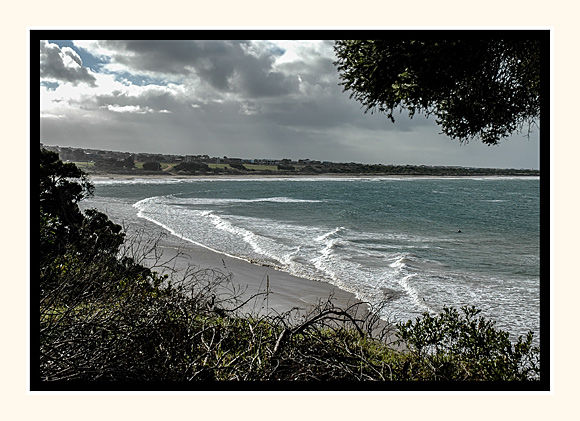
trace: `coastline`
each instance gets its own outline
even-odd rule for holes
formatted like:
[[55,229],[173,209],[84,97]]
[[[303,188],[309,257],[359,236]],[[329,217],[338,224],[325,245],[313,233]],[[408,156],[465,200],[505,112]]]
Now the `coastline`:
[[[326,302],[329,296],[333,296],[333,303],[337,306],[345,308],[359,302],[354,294],[335,285],[315,279],[299,278],[277,269],[277,266],[264,266],[249,259],[237,258],[235,248],[224,247],[232,254],[227,254],[181,236],[182,232],[176,232],[153,220],[147,220],[147,213],[140,217],[132,205],[133,200],[114,200],[109,203],[107,199],[99,206],[116,223],[128,223],[142,227],[150,235],[159,235],[164,232],[165,238],[159,244],[159,250],[163,250],[166,256],[173,256],[178,250],[186,254],[178,259],[177,265],[181,271],[189,264],[199,269],[215,269],[230,275],[235,286],[246,290],[245,298],[257,293],[263,294],[266,290],[266,282],[270,284],[270,292],[266,303],[261,303],[245,308],[251,310],[270,310],[280,313],[296,308],[306,311],[321,302]],[[167,177],[153,176],[143,177],[132,175],[109,174],[108,183],[106,177],[92,178],[96,185],[113,184],[113,191],[131,191],[132,184],[162,184],[153,191],[164,192],[163,184],[172,184],[206,182],[209,189],[211,180],[220,181],[278,181],[291,180],[320,181],[368,179],[378,181],[381,186],[382,177],[362,175],[357,178],[345,175],[295,176],[291,177],[247,175],[227,176],[183,176]],[[388,183],[388,179],[395,180],[409,180],[430,178],[443,180],[449,177],[386,176],[383,183]],[[382,314],[389,310],[399,318],[401,301],[394,301],[386,306]],[[213,217],[211,221],[201,222],[199,228],[212,237],[211,231],[215,222]],[[413,288],[404,284],[405,292],[410,288],[410,296],[416,304],[420,298],[413,294]],[[412,318],[418,311],[406,313],[407,308],[403,308],[403,320]],[[340,265],[342,271],[335,274],[339,279],[350,274],[344,267]],[[225,183],[224,187],[232,188],[236,195],[237,183]],[[221,190],[221,183],[213,184],[212,188]],[[394,298],[387,294],[381,299],[389,301]],[[488,177],[488,179],[509,178],[515,177]],[[360,296],[376,298],[376,294]],[[536,177],[517,177],[523,180]],[[362,304],[361,309],[368,310],[367,306]],[[483,177],[464,177],[460,179],[477,178]],[[417,305],[422,308],[424,300]],[[346,282],[346,288],[353,286]],[[357,291],[355,284],[353,292]],[[386,320],[392,320],[389,315]],[[190,238],[197,238],[195,234]]]
[[246,299],[255,294],[264,293],[268,287],[269,292],[267,301],[262,295],[248,304],[244,310],[251,311],[283,313],[295,309],[302,311],[308,311],[321,302],[325,302],[330,296],[335,304],[344,308],[360,302],[353,294],[328,283],[298,277],[271,267],[254,264],[244,260],[216,252],[181,239],[167,232],[152,222],[145,221],[144,228],[148,230],[157,230],[157,234],[166,234],[159,241],[158,248],[163,253],[162,260],[171,259],[171,267],[177,271],[178,276],[190,267],[196,270],[215,270],[227,276],[231,275],[231,285],[240,291],[241,296]]
[[[237,287],[245,290],[247,296],[265,291],[267,280],[270,285],[270,292],[268,296],[268,306],[278,312],[283,312],[296,308],[306,310],[332,296],[335,304],[344,308],[360,301],[354,294],[329,283],[298,277],[272,267],[264,266],[211,249],[178,236],[156,223],[138,216],[132,207],[122,215],[133,215],[130,220],[120,220],[112,209],[102,209],[114,222],[131,227],[130,231],[144,230],[149,238],[155,237],[160,239],[158,246],[166,258],[173,257],[179,252],[183,254],[174,262],[177,270],[183,272],[189,265],[201,269],[214,269],[231,275],[232,282]],[[374,179],[394,179],[475,178],[480,179],[485,177],[479,176],[446,177],[402,175],[333,174],[307,175],[203,175],[176,175],[108,174],[89,174],[90,180],[99,183],[108,181],[159,180],[163,182],[175,180],[190,180],[194,181],[215,180],[261,180],[304,179],[317,180],[332,179],[342,180],[367,178]],[[490,176],[485,178],[495,179],[502,178],[518,178],[522,179],[537,178],[533,176]]]
[[[145,266],[151,266],[156,260],[155,256],[161,255],[159,262],[170,262],[162,266],[169,266],[171,270],[164,273],[174,272],[177,280],[184,274],[186,270],[215,271],[227,276],[232,280],[230,286],[240,291],[244,300],[257,293],[264,293],[269,283],[269,292],[267,300],[263,294],[241,309],[248,312],[267,312],[282,313],[295,309],[305,313],[321,302],[325,302],[331,297],[334,304],[342,308],[346,308],[361,301],[353,294],[329,283],[298,277],[269,266],[264,266],[212,250],[177,236],[155,223],[140,217],[135,213],[131,220],[121,219],[110,209],[99,209],[106,213],[112,221],[123,226],[127,234],[127,240],[137,245],[141,242],[141,247],[149,248],[152,244],[156,245],[155,251],[151,250],[144,262]],[[359,311],[367,311],[368,307],[364,304],[359,306]],[[90,201],[82,206],[82,209],[93,207]],[[132,214],[132,210],[126,209],[123,215]],[[152,270],[163,273],[163,268],[154,268]]]
[[90,179],[95,181],[116,180],[137,180],[141,179],[148,180],[200,180],[239,180],[282,179],[377,179],[381,178],[388,179],[539,179],[541,176],[531,175],[441,175],[377,174],[355,173],[348,174],[332,173],[310,174],[237,174],[201,175],[150,174],[134,174],[100,173],[87,173]]

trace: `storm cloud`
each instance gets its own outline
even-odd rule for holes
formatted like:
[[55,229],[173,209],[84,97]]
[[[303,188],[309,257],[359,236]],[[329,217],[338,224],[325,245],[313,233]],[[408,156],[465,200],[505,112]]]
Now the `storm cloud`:
[[107,41],[102,43],[103,47],[116,52],[111,57],[112,61],[125,66],[129,72],[169,76],[176,76],[184,78],[196,76],[219,91],[236,92],[251,97],[276,96],[296,92],[298,88],[298,80],[293,76],[274,70],[273,65],[277,57],[281,53],[279,49],[255,50],[249,41],[145,41],[131,40],[133,41]]
[[[45,144],[155,153],[224,155],[251,158],[304,158],[350,162],[533,168],[539,167],[539,142],[536,131],[527,139],[518,134],[494,147],[482,146],[475,141],[465,146],[442,135],[433,120],[417,116],[410,120],[404,111],[393,125],[384,115],[364,113],[360,105],[341,89],[335,65],[332,41],[198,40],[171,41],[130,40],[73,41],[69,43],[41,41],[41,141]],[[88,68],[82,63],[99,63]]]

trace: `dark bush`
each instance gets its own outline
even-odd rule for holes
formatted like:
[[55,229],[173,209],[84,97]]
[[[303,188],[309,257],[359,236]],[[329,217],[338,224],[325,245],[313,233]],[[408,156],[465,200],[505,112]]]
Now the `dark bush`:
[[230,167],[241,171],[245,171],[247,170],[243,163],[230,163],[229,165]]
[[143,169],[149,171],[160,171],[161,169],[161,164],[158,162],[152,161],[154,162],[144,162],[143,165]]
[[190,174],[201,173],[205,173],[211,171],[208,165],[202,162],[182,162],[174,167],[174,171],[182,172]]
[[295,169],[295,167],[291,165],[285,164],[278,164],[277,167],[278,170],[294,171]]

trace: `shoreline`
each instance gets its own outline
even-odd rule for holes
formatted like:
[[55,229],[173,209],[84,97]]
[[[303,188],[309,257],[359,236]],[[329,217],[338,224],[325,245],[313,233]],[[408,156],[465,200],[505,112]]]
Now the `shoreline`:
[[364,304],[360,307],[368,310],[366,305],[357,299],[355,295],[331,284],[298,277],[272,267],[255,264],[239,258],[219,253],[175,237],[169,233],[159,242],[159,247],[164,254],[164,258],[175,258],[172,267],[182,274],[189,266],[201,271],[216,271],[230,278],[231,286],[239,290],[243,301],[253,295],[268,292],[267,300],[264,294],[251,301],[243,310],[248,311],[284,313],[291,310],[298,310],[302,312],[307,312],[320,303],[325,302],[330,298],[335,305],[345,308],[354,304]]
[[[355,295],[356,289],[352,289],[353,293],[341,289],[340,276],[337,281],[299,278],[286,272],[278,266],[263,266],[261,263],[235,256],[236,252],[233,248],[230,255],[183,237],[155,221],[147,219],[147,213],[141,217],[132,205],[133,200],[114,200],[108,206],[107,201],[102,202],[102,210],[118,223],[124,219],[128,223],[145,228],[148,234],[154,235],[162,233],[166,236],[160,244],[159,250],[163,249],[168,256],[180,249],[188,255],[180,259],[179,266],[183,269],[188,263],[200,269],[217,269],[232,274],[234,285],[247,289],[246,297],[256,293],[263,293],[266,289],[266,284],[269,280],[271,292],[265,307],[280,313],[296,308],[307,310],[320,302],[324,302],[332,295],[337,306],[344,307],[360,302]],[[121,191],[130,191],[133,184],[160,184],[154,191],[164,191],[163,184],[178,186],[182,183],[186,186],[196,182],[207,183],[208,189],[212,180],[265,181],[289,179],[318,181],[327,180],[332,184],[332,180],[356,180],[361,178],[339,176],[302,177],[298,176],[284,178],[276,176],[265,177],[249,176],[215,176],[211,177],[195,176],[168,177],[150,176],[146,178],[126,175],[112,174],[110,183],[113,187],[113,197],[117,195],[117,188]],[[400,301],[388,303],[393,297],[387,294],[382,298],[387,301],[385,311],[392,307],[392,311],[398,315]],[[390,176],[381,183],[381,178],[374,176],[365,178],[375,180],[380,184],[388,183],[388,179],[402,180],[404,177]],[[200,225],[201,230],[211,229],[212,225],[208,222],[209,226]],[[227,183],[229,188],[233,188],[235,198],[236,184]],[[119,206],[123,206],[123,211],[117,212],[113,210]],[[404,179],[417,179],[417,176],[409,176]],[[221,190],[221,183],[212,187]],[[530,177],[518,177],[522,180],[530,180]],[[100,183],[104,190],[108,182]],[[387,313],[386,320],[391,321],[391,317]],[[487,177],[496,181],[499,177]],[[361,295],[365,297],[375,297],[375,295]],[[459,181],[467,177],[456,177]],[[417,312],[411,311],[411,318]],[[289,185],[281,181],[280,185]],[[367,304],[360,307],[367,309]],[[128,182],[114,180],[130,180]],[[411,296],[415,300],[419,300],[415,296]],[[437,177],[442,180],[449,178]],[[481,181],[482,185],[488,183]],[[106,208],[110,206],[111,212]]]
[[[200,271],[201,276],[216,276],[224,275],[229,281],[222,290],[228,294],[235,288],[240,304],[256,295],[240,308],[239,315],[243,317],[252,316],[277,316],[288,314],[288,321],[296,321],[312,312],[317,307],[323,307],[329,302],[333,307],[349,311],[356,319],[365,320],[370,314],[370,305],[358,299],[354,294],[329,283],[296,276],[273,267],[249,262],[242,258],[234,257],[200,246],[178,237],[150,221],[143,219],[145,230],[152,224],[165,234],[159,241],[157,252],[161,251],[164,259],[172,259],[172,269],[177,271],[177,279],[188,270]],[[373,334],[380,336],[387,334],[382,338],[394,349],[404,349],[395,343],[394,325],[381,318],[377,318],[372,329]]]
[[[177,279],[189,268],[202,271],[206,270],[220,272],[231,278],[231,286],[240,290],[244,299],[258,293],[264,293],[269,283],[268,300],[258,298],[255,303],[250,303],[244,310],[272,311],[280,314],[297,308],[302,313],[310,310],[321,302],[325,302],[331,297],[334,304],[342,308],[346,308],[354,304],[359,304],[359,311],[368,312],[368,305],[357,298],[354,294],[329,283],[295,276],[274,267],[253,263],[242,258],[222,253],[178,236],[163,227],[136,214],[129,220],[119,220],[102,208],[113,222],[123,225],[129,242],[135,239],[137,243],[149,244],[156,241],[156,250],[149,253],[149,257],[144,260],[144,265],[150,267],[155,255],[162,254],[161,262],[171,261],[169,266],[175,271]],[[163,271],[153,267],[153,271],[163,273]],[[260,308],[254,308],[253,304]],[[89,202],[87,207],[91,207]]]
[[312,174],[245,174],[187,175],[165,174],[128,174],[106,173],[87,173],[88,177],[93,181],[116,180],[137,180],[141,179],[150,180],[197,180],[201,181],[208,180],[251,180],[270,179],[274,180],[297,179],[374,179],[382,178],[389,179],[539,179],[541,176],[533,175],[467,175],[463,176],[455,175],[407,175],[385,174],[342,174],[334,173]]

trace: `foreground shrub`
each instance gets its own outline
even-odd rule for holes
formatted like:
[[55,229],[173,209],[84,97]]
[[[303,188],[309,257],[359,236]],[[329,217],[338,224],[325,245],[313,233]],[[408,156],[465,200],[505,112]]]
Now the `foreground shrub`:
[[510,341],[509,334],[496,328],[494,322],[479,316],[480,310],[465,306],[459,311],[453,308],[445,308],[440,314],[433,316],[427,313],[417,320],[398,324],[398,334],[401,342],[406,346],[411,357],[407,363],[404,375],[412,379],[445,380],[527,380],[539,377],[539,349],[532,344],[533,335],[530,331],[525,338],[519,337],[515,345]]
[[[151,381],[313,380],[349,380],[388,379],[388,368],[382,360],[374,357],[373,342],[362,329],[372,330],[372,317],[358,318],[357,313],[363,308],[360,304],[344,310],[334,307],[330,301],[301,317],[292,312],[281,315],[248,315],[239,312],[245,302],[240,300],[240,294],[231,285],[231,277],[220,272],[204,270],[191,272],[187,278],[171,283],[153,272],[136,274],[105,259],[87,262],[68,254],[59,261],[59,272],[53,275],[59,287],[44,292],[40,305],[40,376],[43,381],[73,380],[118,382]],[[259,300],[260,296],[249,298]]]
[[[531,346],[531,336],[514,344],[509,342],[507,333],[494,329],[492,322],[476,317],[475,309],[463,309],[463,314],[451,308],[436,316],[425,315],[415,321],[399,325],[396,332],[358,304],[342,309],[334,306],[331,300],[322,303],[307,314],[292,312],[278,315],[241,313],[244,303],[231,284],[231,277],[220,272],[206,270],[191,272],[187,278],[174,283],[154,273],[133,273],[117,267],[116,272],[105,271],[100,262],[82,263],[71,258],[60,278],[60,287],[45,297],[41,304],[41,380],[72,380],[117,382],[148,381],[377,381],[532,380],[537,377],[537,350]],[[388,342],[396,334],[403,348],[396,349]],[[265,292],[253,300],[267,298]],[[54,298],[68,290],[64,297]],[[88,285],[101,285],[100,289]]]

